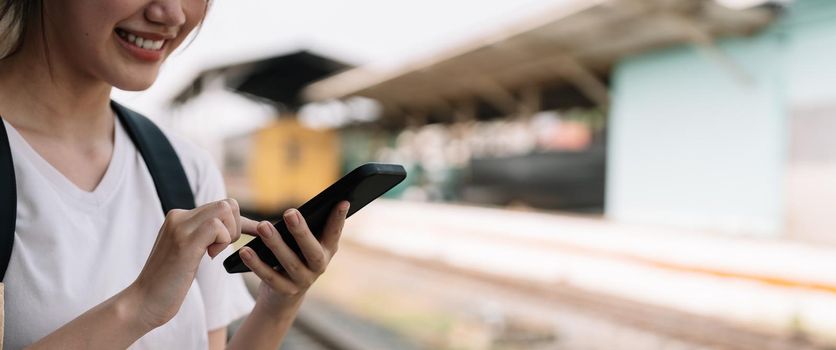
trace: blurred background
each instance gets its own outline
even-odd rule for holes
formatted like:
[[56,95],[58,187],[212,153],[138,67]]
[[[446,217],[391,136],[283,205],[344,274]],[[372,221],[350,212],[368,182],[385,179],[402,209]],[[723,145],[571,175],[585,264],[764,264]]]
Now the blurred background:
[[156,85],[142,93],[115,92],[115,99],[155,118],[158,123],[211,151],[223,172],[229,193],[252,218],[275,219],[287,207],[297,206],[358,165],[368,162],[396,162],[408,168],[406,181],[347,221],[340,252],[310,294],[283,349],[836,349],[836,3],[831,0],[427,0],[418,2],[309,0],[304,2],[242,0],[213,2],[207,20],[190,45],[169,59]]

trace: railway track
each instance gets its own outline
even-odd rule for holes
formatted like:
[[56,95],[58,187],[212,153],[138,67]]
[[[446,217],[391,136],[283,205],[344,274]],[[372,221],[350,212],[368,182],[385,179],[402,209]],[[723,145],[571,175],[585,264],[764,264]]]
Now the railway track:
[[[300,309],[294,322],[278,350],[375,350],[380,349],[417,350],[419,347],[388,329],[357,316],[319,298],[308,296]],[[251,293],[257,290],[258,280],[253,274],[245,274],[244,279]],[[240,324],[232,325],[231,335]]]
[[340,350],[344,349],[337,344],[330,342],[328,338],[322,338],[320,333],[315,331],[311,332],[305,328],[297,325],[294,325],[288,332],[280,350]]
[[311,322],[304,317],[300,317],[288,332],[280,350],[351,350],[355,348],[345,342],[337,336],[330,332],[327,327],[323,327],[315,322]]
[[[815,343],[801,336],[785,336],[762,332],[710,318],[652,305],[648,305],[608,295],[603,295],[561,284],[547,285],[505,278],[452,266],[433,260],[400,256],[387,251],[350,241],[345,239],[342,245],[347,254],[361,255],[365,259],[375,260],[378,266],[406,265],[427,272],[421,278],[436,278],[442,281],[456,279],[468,284],[464,288],[480,291],[492,290],[508,300],[523,299],[528,303],[544,308],[551,306],[584,314],[664,339],[655,343],[677,343],[675,347],[663,346],[659,348],[753,350],[817,350],[834,348]],[[559,342],[541,348],[574,349],[571,345],[561,346]],[[441,282],[452,287],[450,282]],[[636,347],[621,346],[625,349]],[[641,349],[652,347],[637,347]]]
[[322,301],[314,299],[308,299],[300,311],[280,350],[364,350],[387,349],[409,350],[418,349],[415,345],[384,328],[357,317]]
[[[387,293],[403,295],[407,298],[425,297],[447,305],[451,309],[463,307],[477,299],[493,300],[486,303],[502,304],[511,313],[533,315],[549,321],[552,328],[545,334],[504,332],[503,340],[494,337],[492,346],[459,346],[455,348],[497,348],[518,349],[618,349],[757,350],[812,350],[835,349],[811,341],[801,336],[794,337],[761,332],[714,319],[591,292],[560,284],[547,285],[515,280],[448,265],[434,260],[403,256],[345,239],[340,252],[320,285],[312,290],[280,350],[364,350],[387,349],[409,350],[448,347],[413,339],[393,329],[387,320],[374,320],[358,314],[339,299],[350,293],[352,288],[360,288],[361,293],[377,293],[394,285]],[[400,312],[397,305],[388,306],[391,300],[379,300],[379,305]]]

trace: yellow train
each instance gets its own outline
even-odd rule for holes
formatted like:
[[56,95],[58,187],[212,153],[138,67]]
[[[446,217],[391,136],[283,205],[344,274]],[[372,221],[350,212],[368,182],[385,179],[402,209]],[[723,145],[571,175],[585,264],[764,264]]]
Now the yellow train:
[[334,130],[314,130],[301,125],[296,118],[282,117],[271,124],[254,132],[230,138],[224,141],[224,154],[223,171],[229,195],[239,201],[243,214],[260,219],[275,219],[286,208],[299,206],[335,181],[340,175],[341,156],[339,135]]

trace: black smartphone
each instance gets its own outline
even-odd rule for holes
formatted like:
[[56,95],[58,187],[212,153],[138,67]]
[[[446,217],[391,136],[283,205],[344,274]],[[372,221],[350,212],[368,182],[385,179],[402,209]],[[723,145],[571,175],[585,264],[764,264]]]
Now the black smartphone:
[[[348,173],[336,182],[298,208],[311,231],[318,236],[323,230],[329,215],[333,209],[339,202],[346,200],[350,202],[350,206],[347,217],[356,212],[397,185],[405,179],[406,172],[403,166],[395,164],[369,163],[361,166]],[[280,271],[284,270],[274,255],[258,236],[245,245],[254,250],[264,262]],[[238,273],[250,271],[239,255],[240,251],[236,251],[224,261],[224,266],[228,273]],[[291,249],[304,261],[304,257],[298,245],[283,221],[279,220],[274,226]]]

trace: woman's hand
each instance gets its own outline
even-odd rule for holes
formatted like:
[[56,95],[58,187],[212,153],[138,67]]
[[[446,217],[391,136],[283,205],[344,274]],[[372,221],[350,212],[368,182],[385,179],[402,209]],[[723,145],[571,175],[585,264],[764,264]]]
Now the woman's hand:
[[298,210],[290,209],[284,213],[283,218],[290,232],[298,244],[304,256],[304,260],[299,258],[283,240],[273,225],[266,221],[257,224],[257,234],[276,257],[286,272],[280,273],[261,260],[253,250],[247,247],[242,248],[240,253],[243,261],[262,281],[257,299],[256,308],[276,312],[297,306],[308,289],[325,270],[331,259],[337,251],[340,237],[349,206],[348,201],[342,201],[334,207],[318,240],[308,227],[305,220]]
[[138,317],[151,329],[166,323],[177,313],[195,277],[199,263],[206,252],[213,258],[232,242],[240,237],[242,225],[238,204],[233,198],[209,203],[192,210],[172,210],[168,212],[149,257],[137,279],[129,288],[138,298],[141,303]]

